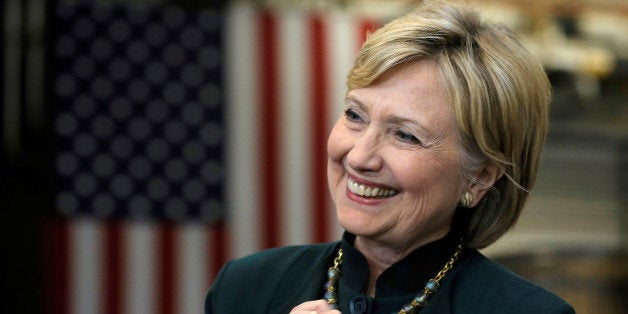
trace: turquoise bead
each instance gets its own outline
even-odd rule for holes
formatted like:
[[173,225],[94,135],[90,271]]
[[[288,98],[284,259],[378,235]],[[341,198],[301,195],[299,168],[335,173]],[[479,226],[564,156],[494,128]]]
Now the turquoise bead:
[[327,275],[330,280],[333,280],[337,278],[339,274],[339,270],[335,268],[330,268],[328,269],[328,273]]
[[439,285],[436,281],[432,280],[430,280],[426,283],[425,288],[428,293],[432,294],[438,291],[439,287]]
[[328,281],[325,284],[324,288],[326,289],[324,290],[331,290],[329,289],[333,287],[332,282]]

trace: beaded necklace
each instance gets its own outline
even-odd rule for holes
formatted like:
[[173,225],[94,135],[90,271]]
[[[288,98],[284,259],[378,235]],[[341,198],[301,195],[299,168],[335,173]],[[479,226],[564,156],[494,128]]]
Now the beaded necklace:
[[[440,286],[440,282],[456,261],[463,250],[463,245],[461,242],[452,256],[434,278],[428,280],[422,291],[410,302],[405,305],[399,310],[398,314],[403,314],[416,313],[422,308],[426,306],[430,296],[437,292]],[[340,274],[340,270],[339,268],[342,262],[342,249],[339,249],[336,257],[333,262],[333,266],[329,268],[327,274],[328,280],[325,285],[325,291],[324,298],[331,306],[334,310],[338,308],[337,290],[337,284]]]

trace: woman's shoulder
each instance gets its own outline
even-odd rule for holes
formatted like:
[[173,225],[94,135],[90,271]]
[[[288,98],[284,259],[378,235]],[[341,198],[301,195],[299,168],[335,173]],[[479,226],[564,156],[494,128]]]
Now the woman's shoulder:
[[498,263],[488,258],[476,250],[469,250],[466,255],[453,279],[453,285],[458,303],[462,306],[475,308],[475,313],[574,313],[573,309],[563,300],[555,294],[524,278]]
[[458,279],[468,283],[483,284],[489,287],[503,288],[503,286],[508,287],[514,287],[518,289],[544,290],[542,288],[526,279],[504,266],[487,257],[476,250],[469,250],[461,264],[461,268],[457,277]]
[[[322,283],[325,272],[334,253],[338,243],[319,244],[283,247],[270,249],[232,260],[223,266],[211,287],[205,302],[206,313],[267,313],[271,307],[275,309],[284,309],[287,313],[290,308],[298,304],[316,297]],[[321,281],[321,285],[312,285],[311,281]]]
[[215,288],[219,285],[227,286],[231,285],[238,286],[242,283],[246,283],[250,287],[259,284],[263,286],[271,285],[285,279],[286,276],[301,275],[314,269],[313,265],[318,265],[321,267],[329,267],[324,265],[328,265],[331,258],[338,243],[326,243],[324,244],[317,244],[281,247],[264,250],[250,255],[232,260],[223,265],[213,285]]
[[269,249],[251,254],[247,256],[235,259],[226,264],[231,268],[253,268],[257,269],[270,267],[276,270],[282,266],[289,266],[302,261],[308,261],[313,262],[316,260],[327,260],[329,256],[333,253],[338,244],[337,242],[334,243],[327,243],[289,246],[274,248]]

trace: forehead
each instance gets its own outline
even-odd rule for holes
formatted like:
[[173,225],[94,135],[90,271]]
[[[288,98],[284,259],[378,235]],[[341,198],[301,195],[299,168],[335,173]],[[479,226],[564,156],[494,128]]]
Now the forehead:
[[419,62],[409,63],[398,67],[384,74],[369,86],[348,91],[348,101],[356,100],[370,111],[376,111],[381,110],[408,118],[415,118],[422,120],[429,118],[436,118],[440,120],[451,120],[453,116],[451,105],[442,86],[439,72],[435,62],[430,60],[424,60]]

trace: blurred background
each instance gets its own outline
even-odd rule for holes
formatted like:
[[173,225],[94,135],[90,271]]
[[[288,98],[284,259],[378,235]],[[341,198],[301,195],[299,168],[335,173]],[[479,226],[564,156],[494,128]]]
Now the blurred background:
[[[1,129],[0,276],[0,313],[201,313],[205,294],[220,266],[227,260],[265,248],[293,244],[333,241],[341,236],[327,192],[325,141],[343,103],[345,76],[360,45],[369,31],[412,8],[414,1],[348,0],[344,1],[82,0],[0,0],[2,18],[0,60]],[[624,0],[475,0],[486,17],[506,24],[518,31],[541,58],[554,87],[550,131],[538,183],[517,227],[483,252],[566,299],[581,313],[626,313],[628,280],[628,2]]]

